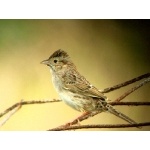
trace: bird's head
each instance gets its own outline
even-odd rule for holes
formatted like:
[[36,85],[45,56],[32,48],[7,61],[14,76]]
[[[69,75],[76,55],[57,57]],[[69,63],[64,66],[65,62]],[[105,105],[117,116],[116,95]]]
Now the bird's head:
[[63,50],[60,49],[56,51],[46,60],[43,60],[41,63],[46,65],[50,67],[53,71],[58,71],[62,70],[62,69],[67,67],[68,65],[72,65],[72,63],[68,54]]

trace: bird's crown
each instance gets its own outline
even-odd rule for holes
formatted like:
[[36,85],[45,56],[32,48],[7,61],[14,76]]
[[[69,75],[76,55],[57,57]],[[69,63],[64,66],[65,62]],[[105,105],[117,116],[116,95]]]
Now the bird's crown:
[[66,58],[70,56],[66,53],[68,52],[63,51],[65,50],[60,49],[56,51],[50,56],[50,58],[61,57]]

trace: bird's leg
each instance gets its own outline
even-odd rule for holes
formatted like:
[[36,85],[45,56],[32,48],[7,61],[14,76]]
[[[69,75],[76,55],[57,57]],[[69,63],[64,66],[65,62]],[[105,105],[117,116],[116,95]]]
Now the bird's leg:
[[83,114],[76,118],[72,121],[65,124],[66,125],[59,126],[62,127],[66,127],[76,124],[80,124],[80,121],[84,120],[84,119],[89,117],[91,113],[92,112],[84,112]]
[[97,111],[93,112],[85,112],[81,115],[73,120],[74,121],[69,122],[64,125],[59,126],[58,128],[63,128],[71,126],[71,125],[80,124],[80,121],[82,121],[89,118],[90,117],[92,117],[102,112],[103,111]]
[[[96,111],[94,112],[85,112],[80,116],[75,119],[71,122],[71,125],[75,124],[79,124],[80,126],[80,121],[84,120],[90,117],[92,117],[102,112],[103,111]],[[78,121],[78,122],[77,123],[77,121]]]
[[89,116],[90,116],[91,112],[84,112],[83,114],[72,121],[73,124],[75,120],[76,121],[77,119],[77,123],[76,124],[80,125],[80,121],[84,120],[82,119]]

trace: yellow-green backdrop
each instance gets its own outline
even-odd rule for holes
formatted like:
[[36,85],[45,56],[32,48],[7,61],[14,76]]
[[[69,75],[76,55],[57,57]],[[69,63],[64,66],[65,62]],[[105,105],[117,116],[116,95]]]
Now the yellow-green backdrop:
[[[61,48],[68,52],[80,73],[86,77],[91,83],[100,89],[102,89],[141,75],[150,71],[150,20],[0,20],[0,112],[3,112],[7,108],[22,99],[26,101],[31,100],[35,100],[58,99],[58,96],[53,87],[51,80],[51,76],[48,67],[40,64],[41,61],[48,58],[54,51]],[[5,123],[0,129],[1,130],[46,130],[60,125],[72,120],[81,114],[61,102],[62,103],[56,103],[36,105],[28,105],[24,106]],[[137,122],[143,122],[150,121],[149,115],[150,111],[149,107],[133,107],[117,106],[116,108],[133,119]],[[108,113],[103,113],[80,123],[83,124],[110,124],[127,123],[122,120]],[[150,84],[147,84],[123,100],[126,101],[149,101],[150,93]],[[110,93],[105,95],[113,100],[138,83],[132,85]],[[125,129],[104,129],[107,130],[139,130],[136,128],[127,128]],[[149,130],[150,127],[144,127],[140,130]],[[4,116],[0,121],[1,121],[7,116]]]

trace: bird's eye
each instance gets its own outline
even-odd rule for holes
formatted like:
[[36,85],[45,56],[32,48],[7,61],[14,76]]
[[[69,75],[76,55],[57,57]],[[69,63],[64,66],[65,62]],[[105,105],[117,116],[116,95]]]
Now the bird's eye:
[[54,60],[54,63],[57,63],[57,60]]

